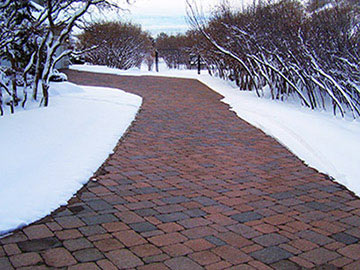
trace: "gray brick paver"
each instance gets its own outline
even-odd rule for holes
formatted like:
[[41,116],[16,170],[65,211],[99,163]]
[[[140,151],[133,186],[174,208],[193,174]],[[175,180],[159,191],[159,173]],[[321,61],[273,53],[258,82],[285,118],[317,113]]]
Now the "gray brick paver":
[[73,252],[73,256],[80,262],[86,262],[97,261],[104,258],[104,255],[98,250],[94,248],[89,248],[91,249],[84,249]]
[[278,245],[285,243],[289,241],[289,239],[277,233],[272,233],[264,235],[254,238],[253,241],[261,245],[266,247]]
[[18,245],[21,251],[26,252],[34,252],[48,249],[53,248],[59,247],[61,246],[61,242],[55,237],[50,237],[52,238],[47,238],[31,240],[29,241],[19,242]]
[[0,269],[5,270],[12,270],[14,269],[10,262],[8,258],[0,258]]
[[165,265],[166,265],[172,270],[181,270],[185,269],[200,270],[204,269],[203,267],[186,257],[176,257],[178,258],[173,258],[167,261],[165,261]]
[[240,222],[240,223],[244,223],[247,222],[261,219],[263,216],[253,211],[247,211],[249,212],[239,213],[241,214],[236,214],[230,217],[233,219]]
[[293,256],[293,255],[285,250],[278,247],[270,247],[251,253],[250,255],[255,258],[266,264],[270,264],[289,258]]
[[152,224],[148,222],[142,222],[138,223],[134,223],[129,225],[133,230],[140,233],[152,231],[157,230],[157,227]]

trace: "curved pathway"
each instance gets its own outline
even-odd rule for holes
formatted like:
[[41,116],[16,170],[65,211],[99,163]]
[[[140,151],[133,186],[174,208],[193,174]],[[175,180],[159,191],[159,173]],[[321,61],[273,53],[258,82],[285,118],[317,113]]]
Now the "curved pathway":
[[93,74],[68,70],[70,80],[80,84],[120,88],[144,97],[143,107],[136,120],[113,154],[98,171],[95,176],[68,204],[42,220],[0,240],[0,270],[15,269],[87,269],[189,270],[206,269],[360,269],[360,200],[347,190],[305,165],[276,141],[237,117],[226,105],[220,102],[221,96],[195,80],[152,77],[135,77]]

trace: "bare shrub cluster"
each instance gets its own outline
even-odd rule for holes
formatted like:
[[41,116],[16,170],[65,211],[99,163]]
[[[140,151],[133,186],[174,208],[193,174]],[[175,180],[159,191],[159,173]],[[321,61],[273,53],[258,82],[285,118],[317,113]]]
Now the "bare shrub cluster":
[[339,112],[343,117],[348,111],[354,117],[360,116],[360,6],[353,1],[322,1],[321,6],[317,0],[309,2],[307,6],[303,6],[299,0],[283,0],[275,3],[254,5],[242,11],[235,11],[224,5],[215,12],[209,20],[202,19],[194,6],[190,4],[190,19],[197,37],[197,44],[193,49],[199,51],[205,60],[210,71],[218,73],[221,77],[235,80],[238,86],[243,90],[255,90],[260,97],[263,93],[263,89],[270,89],[272,99],[285,99],[291,95],[297,95],[305,106],[312,108],[327,108],[330,104],[335,114]]
[[94,48],[85,54],[85,60],[90,63],[122,69],[128,69],[132,67],[139,67],[147,55],[152,53],[152,43],[149,34],[141,30],[141,27],[130,23],[116,22],[97,22],[99,23],[94,23],[85,28],[83,33],[78,36],[81,45],[80,46],[84,48]]

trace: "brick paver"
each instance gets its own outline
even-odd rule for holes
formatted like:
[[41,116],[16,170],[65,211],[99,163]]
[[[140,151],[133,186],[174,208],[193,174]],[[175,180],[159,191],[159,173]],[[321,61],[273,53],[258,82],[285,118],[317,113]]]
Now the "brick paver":
[[0,239],[0,269],[134,269],[141,270],[252,269],[360,269],[360,200],[345,188],[307,166],[276,141],[237,117],[222,100],[221,96],[194,80],[153,77],[148,76],[136,77],[93,74],[83,72],[67,71],[70,80],[80,84],[120,88],[144,97],[142,108],[133,125],[119,143],[114,152],[93,177],[68,203],[49,216],[6,237]]

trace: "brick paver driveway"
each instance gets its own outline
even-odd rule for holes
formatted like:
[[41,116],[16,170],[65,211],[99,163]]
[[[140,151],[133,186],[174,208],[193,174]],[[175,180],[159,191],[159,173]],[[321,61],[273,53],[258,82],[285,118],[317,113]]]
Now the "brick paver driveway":
[[317,267],[317,269],[360,269],[360,200],[342,187],[305,165],[276,141],[237,117],[226,105],[220,102],[221,96],[196,81],[191,80],[150,77],[124,77],[68,71],[70,80],[82,84],[115,87],[144,96],[143,107],[135,122],[114,153],[98,172],[95,181],[91,181],[64,207],[42,220],[0,241],[0,269],[47,269],[54,267],[61,269],[122,269],[155,270],[240,269],[304,269]]

